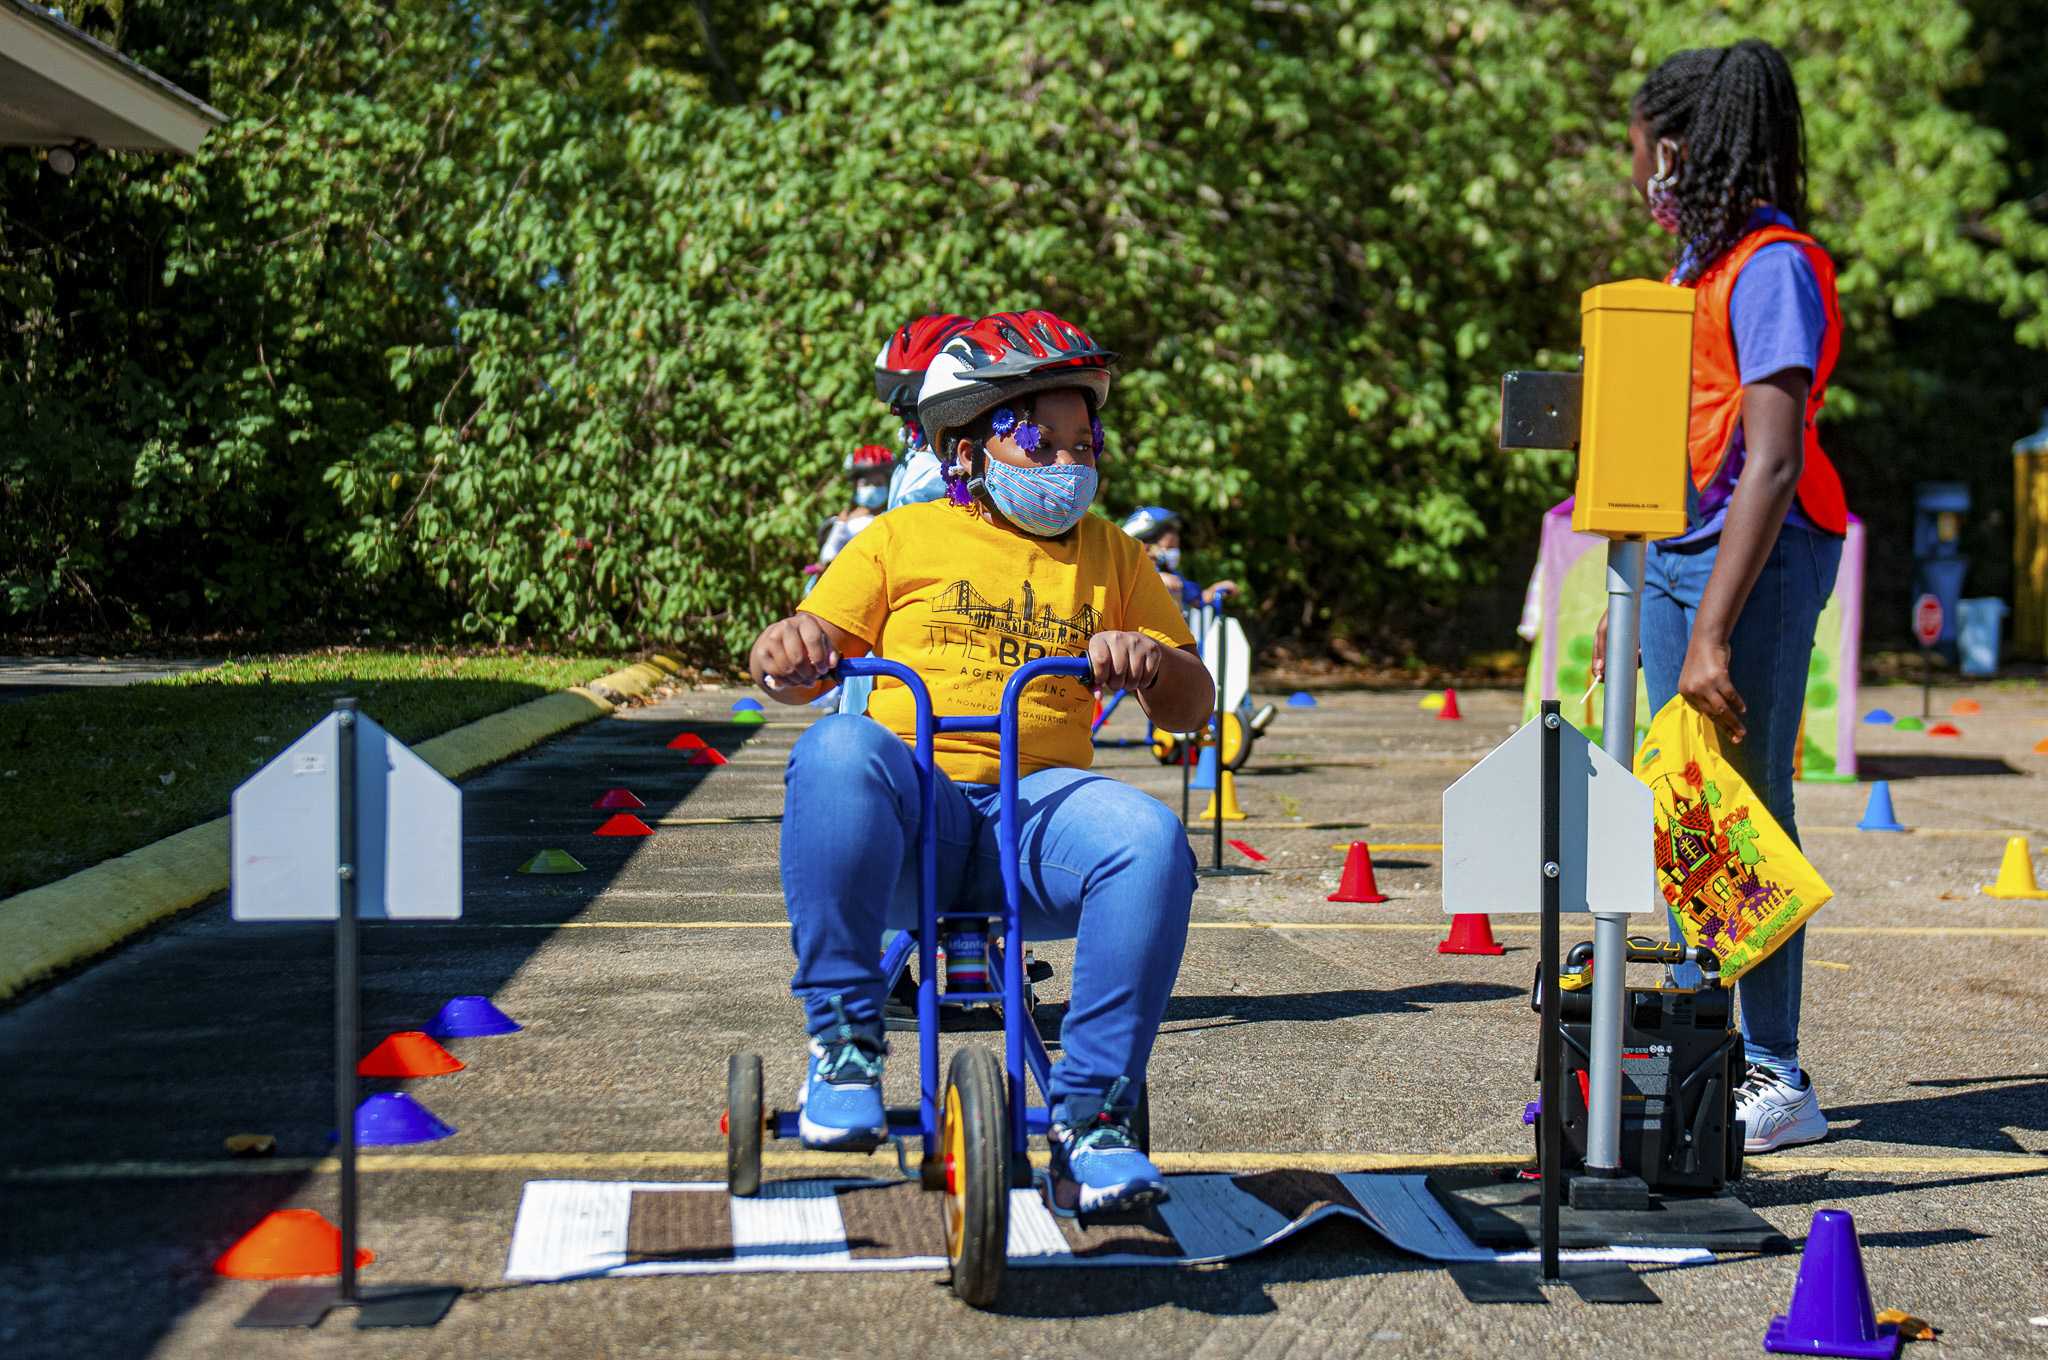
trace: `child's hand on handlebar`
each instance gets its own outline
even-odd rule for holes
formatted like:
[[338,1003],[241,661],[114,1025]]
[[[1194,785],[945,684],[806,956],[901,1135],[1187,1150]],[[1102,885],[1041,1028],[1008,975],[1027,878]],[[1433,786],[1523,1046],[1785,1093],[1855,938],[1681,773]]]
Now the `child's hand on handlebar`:
[[1087,656],[1097,685],[1106,691],[1120,689],[1139,691],[1147,689],[1158,679],[1166,650],[1159,642],[1142,633],[1130,631],[1107,631],[1097,633],[1090,639]]
[[823,624],[815,616],[800,612],[771,625],[757,638],[750,661],[752,670],[766,689],[806,688],[825,680],[840,663],[841,655]]

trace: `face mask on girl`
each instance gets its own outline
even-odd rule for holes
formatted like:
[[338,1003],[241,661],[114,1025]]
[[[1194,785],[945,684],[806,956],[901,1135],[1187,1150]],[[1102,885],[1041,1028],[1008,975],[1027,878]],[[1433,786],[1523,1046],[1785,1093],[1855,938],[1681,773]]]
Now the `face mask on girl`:
[[1167,572],[1178,574],[1181,551],[1178,547],[1165,548],[1155,547],[1150,550],[1150,555],[1158,568]]
[[1096,469],[1080,464],[1019,467],[989,456],[982,482],[994,506],[1017,527],[1037,537],[1057,537],[1077,525],[1095,495],[1099,481]]
[[1656,223],[1667,232],[1676,234],[1680,227],[1679,203],[1676,188],[1678,181],[1678,168],[1672,164],[1671,143],[1662,139],[1657,146],[1657,168],[1646,184],[1646,197],[1649,210]]
[[869,482],[865,482],[856,486],[854,494],[855,504],[861,508],[872,510],[880,510],[887,504],[888,490],[886,485]]

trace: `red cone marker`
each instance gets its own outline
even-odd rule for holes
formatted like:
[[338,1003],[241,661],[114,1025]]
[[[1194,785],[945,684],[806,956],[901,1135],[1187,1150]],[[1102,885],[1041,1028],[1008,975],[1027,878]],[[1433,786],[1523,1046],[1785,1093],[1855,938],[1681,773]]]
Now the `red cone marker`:
[[1353,841],[1350,846],[1338,889],[1325,900],[1330,902],[1347,903],[1380,903],[1389,900],[1377,887],[1375,873],[1368,844],[1363,841]]
[[1437,951],[1441,954],[1468,955],[1502,955],[1505,948],[1495,941],[1491,929],[1489,915],[1475,914],[1454,914],[1449,936],[1437,944]]

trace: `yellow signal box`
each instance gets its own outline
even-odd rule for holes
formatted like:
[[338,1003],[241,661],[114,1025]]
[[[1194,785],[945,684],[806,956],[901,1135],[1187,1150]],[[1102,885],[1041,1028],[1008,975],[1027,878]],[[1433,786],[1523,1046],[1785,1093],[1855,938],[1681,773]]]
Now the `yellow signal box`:
[[1583,379],[1580,405],[1579,456],[1572,529],[1619,539],[1660,539],[1680,533],[1686,525],[1687,439],[1691,392],[1693,290],[1646,280],[1631,280],[1593,287],[1582,294]]

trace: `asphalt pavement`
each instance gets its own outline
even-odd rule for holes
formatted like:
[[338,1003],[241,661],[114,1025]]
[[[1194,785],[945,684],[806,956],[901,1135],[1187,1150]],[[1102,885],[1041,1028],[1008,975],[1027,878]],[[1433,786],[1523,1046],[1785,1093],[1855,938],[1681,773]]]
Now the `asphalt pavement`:
[[[961,1307],[937,1274],[671,1276],[508,1284],[505,1260],[522,1188],[531,1179],[685,1181],[721,1178],[724,1060],[737,1047],[765,1055],[771,1100],[792,1098],[803,1060],[776,864],[783,759],[812,712],[771,707],[766,727],[731,726],[729,691],[699,691],[593,723],[465,783],[465,917],[460,923],[366,928],[363,1043],[424,1024],[448,996],[483,992],[527,1027],[518,1035],[450,1041],[465,1071],[401,1084],[459,1131],[452,1138],[371,1158],[362,1177],[366,1282],[448,1281],[466,1292],[434,1331],[356,1332],[340,1314],[309,1335],[234,1330],[264,1285],[214,1276],[214,1258],[274,1207],[333,1209],[337,1178],[321,1158],[332,1122],[331,939],[320,927],[235,925],[216,902],[0,1016],[0,1355],[39,1356],[1240,1356],[1751,1355],[1791,1294],[1797,1256],[1727,1256],[1706,1267],[1638,1267],[1662,1305],[1597,1308],[1555,1289],[1547,1306],[1474,1306],[1440,1267],[1405,1256],[1360,1227],[1325,1225],[1260,1256],[1219,1268],[1015,1271],[994,1311]],[[1462,722],[1438,722],[1409,694],[1326,694],[1317,708],[1283,708],[1238,788],[1248,819],[1228,830],[1268,859],[1225,850],[1232,873],[1203,879],[1189,948],[1153,1065],[1154,1144],[1169,1169],[1459,1167],[1522,1158],[1536,1026],[1525,1001],[1536,947],[1532,917],[1496,916],[1505,956],[1441,956],[1440,792],[1517,724],[1519,694],[1461,693]],[[1839,894],[1812,925],[1803,1037],[1833,1132],[1825,1144],[1754,1161],[1737,1193],[1796,1242],[1820,1207],[1854,1212],[1874,1297],[1935,1323],[1943,1356],[2047,1354],[2048,1256],[2048,904],[1983,897],[2010,832],[2048,850],[2048,704],[2037,686],[1945,691],[1983,703],[1954,739],[1865,728],[1867,773],[1890,777],[1906,836],[1856,832],[1867,786],[1802,785],[1809,854]],[[1329,904],[1347,841],[1372,842],[1385,905]],[[649,838],[596,838],[593,799],[619,785],[645,799]],[[1102,751],[1097,764],[1178,804],[1178,773],[1129,748]],[[665,743],[685,729],[702,733],[731,763],[693,768]],[[514,872],[542,848],[566,848],[588,871],[554,878]],[[273,1162],[231,1161],[221,1141],[244,1131],[277,1137]],[[900,1035],[889,1071],[892,1100],[912,1098],[915,1036]],[[1067,956],[1055,944],[1046,999],[1057,1015]],[[1864,700],[1905,712],[1918,692],[1878,690]],[[771,1178],[818,1167],[779,1149]]]

